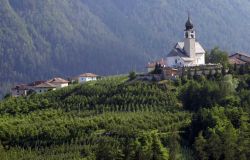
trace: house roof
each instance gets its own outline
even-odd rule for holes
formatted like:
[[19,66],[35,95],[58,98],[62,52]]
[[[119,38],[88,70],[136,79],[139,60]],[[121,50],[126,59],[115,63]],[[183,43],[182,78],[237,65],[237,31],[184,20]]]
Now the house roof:
[[70,82],[66,80],[58,77],[51,79],[46,82],[50,83],[55,84],[61,84],[68,83]]
[[157,61],[151,62],[148,63],[147,68],[154,68],[156,64],[166,65],[166,61],[162,58],[162,59]]
[[50,83],[46,82],[45,82],[43,83],[42,83],[33,87],[37,88],[56,88],[56,86]]
[[28,84],[28,86],[32,86],[30,87],[35,86],[36,86],[45,82],[47,81],[42,80],[40,81],[35,81],[31,83]]
[[29,90],[30,89],[28,84],[18,84],[20,85],[16,85],[16,86],[11,89],[13,90]]
[[241,65],[242,64],[246,64],[246,62],[235,57],[230,57],[229,60],[230,64],[236,64]]
[[77,77],[98,77],[98,75],[91,73],[83,73],[85,74],[81,74]]
[[240,52],[236,53],[235,53],[229,56],[229,60],[231,64],[243,64],[250,63],[250,55],[246,53]]
[[229,57],[233,57],[237,55],[245,56],[246,57],[250,58],[250,55],[246,53],[242,52],[239,52],[235,53],[229,56]]

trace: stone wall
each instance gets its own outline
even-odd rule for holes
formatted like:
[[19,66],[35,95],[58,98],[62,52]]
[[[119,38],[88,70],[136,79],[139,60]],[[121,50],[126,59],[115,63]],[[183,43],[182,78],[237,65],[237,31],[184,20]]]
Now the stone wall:
[[[178,73],[180,76],[187,75],[189,74],[193,76],[196,75],[211,75],[209,74],[215,75],[217,73],[222,73],[222,68],[223,68],[221,64],[206,64],[208,65],[195,66],[187,67],[183,67],[178,69],[179,73]],[[228,70],[225,71],[228,72]]]

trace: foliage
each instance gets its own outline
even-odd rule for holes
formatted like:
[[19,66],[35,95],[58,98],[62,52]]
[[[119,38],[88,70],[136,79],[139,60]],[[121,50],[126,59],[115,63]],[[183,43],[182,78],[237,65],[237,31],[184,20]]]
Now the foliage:
[[[195,145],[194,145],[197,155],[200,159],[246,159],[249,155],[250,152],[248,150],[250,142],[249,135],[249,114],[245,112],[238,108],[232,108],[214,107],[210,109],[202,109],[197,116],[200,117],[194,119],[192,126],[194,134],[195,136],[199,132],[198,137],[195,138]],[[243,133],[245,142],[242,143],[242,139],[241,137]]]
[[136,72],[133,71],[129,73],[129,78],[130,80],[134,80],[136,77]]
[[185,108],[189,110],[197,111],[201,108],[210,108],[218,104],[225,106],[232,106],[239,105],[240,101],[240,99],[236,94],[236,90],[238,87],[239,81],[231,75],[225,75],[225,76],[216,80],[211,81],[206,79],[201,81],[199,79],[195,80],[191,80],[186,83],[186,84],[182,86],[182,89],[180,93],[180,98],[182,101]]
[[206,63],[208,63],[219,64],[219,63],[224,67],[229,67],[229,62],[228,53],[220,50],[217,46],[216,48],[212,49],[210,53],[208,55],[207,53],[206,59]]

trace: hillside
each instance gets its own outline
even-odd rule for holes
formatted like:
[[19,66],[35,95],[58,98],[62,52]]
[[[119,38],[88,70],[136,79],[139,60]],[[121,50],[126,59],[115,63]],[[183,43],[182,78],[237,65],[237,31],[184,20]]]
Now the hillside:
[[250,129],[249,117],[250,109],[250,75],[221,76],[217,75],[213,77],[200,77],[188,79],[184,77],[175,81],[150,82],[134,81],[129,81],[127,77],[121,76],[109,78],[80,85],[74,85],[67,88],[38,95],[34,94],[28,97],[10,98],[0,101],[0,159],[47,159],[72,159],[103,160],[117,159],[126,160],[139,159],[143,160],[206,159],[236,159],[244,160],[250,156],[249,149],[250,141],[249,137]]
[[167,54],[175,43],[182,39],[184,26],[187,16],[187,10],[190,10],[197,32],[199,40],[206,49],[210,49],[217,45],[226,50],[230,51],[249,51],[249,33],[248,29],[250,25],[250,2],[246,0],[237,1],[229,0],[214,1],[210,0],[203,2],[196,0],[187,1],[181,0],[174,1],[164,0],[156,0],[152,1],[148,0],[107,0],[103,1],[83,0],[76,0],[72,1],[66,0],[45,0],[41,1],[27,0],[23,1],[17,0],[0,0],[0,89],[0,94],[5,93],[13,82],[26,82],[34,80],[47,79],[53,76],[70,76],[85,72],[94,72],[101,75],[123,73],[133,70],[143,70],[146,62],[153,59],[161,57]]

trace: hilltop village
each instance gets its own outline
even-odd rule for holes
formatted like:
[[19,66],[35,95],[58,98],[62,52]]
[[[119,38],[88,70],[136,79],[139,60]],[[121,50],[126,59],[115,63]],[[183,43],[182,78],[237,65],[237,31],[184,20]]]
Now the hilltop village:
[[[230,72],[230,68],[227,66],[223,66],[223,64],[217,63],[207,63],[205,59],[206,59],[206,52],[200,43],[196,41],[196,34],[195,29],[190,17],[188,19],[185,25],[184,36],[184,42],[177,42],[171,51],[166,57],[154,62],[149,62],[146,68],[149,73],[140,75],[141,79],[146,79],[151,80],[153,79],[158,80],[171,79],[175,79],[182,76],[199,76],[203,75],[205,76],[218,74],[225,73],[223,74]],[[237,52],[239,53],[234,53],[228,57],[229,62],[231,66],[234,66],[234,70],[241,68],[247,67],[250,63],[250,55],[245,53]]]
[[[198,41],[196,41],[196,34],[194,26],[189,15],[186,25],[185,23],[184,38],[184,42],[177,42],[169,54],[164,58],[160,60],[148,63],[146,67],[147,72],[142,74],[138,74],[136,77],[137,80],[146,80],[150,81],[155,80],[157,81],[169,79],[176,79],[184,75],[189,76],[214,75],[218,73],[228,73],[230,68],[223,68],[226,67],[219,63],[206,63],[205,56],[206,58],[206,51]],[[15,86],[11,89],[11,95],[14,97],[22,96],[26,96],[33,93],[41,94],[49,91],[63,88],[75,83],[84,83],[90,81],[95,81],[102,77],[92,73],[84,73],[71,78],[65,79],[58,77],[53,78],[49,80],[42,80],[33,82],[26,84],[19,84]],[[235,53],[229,56],[229,63],[236,68],[240,68],[250,64],[250,57],[248,54],[239,52],[240,53]]]

